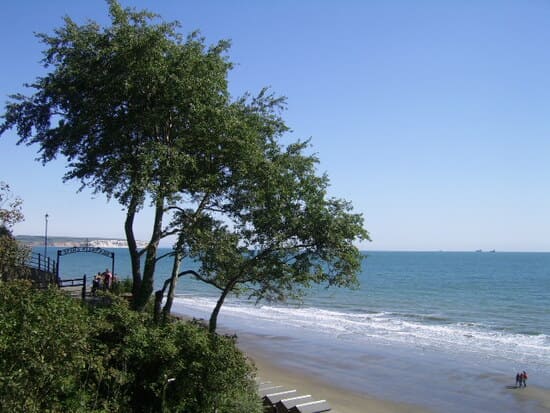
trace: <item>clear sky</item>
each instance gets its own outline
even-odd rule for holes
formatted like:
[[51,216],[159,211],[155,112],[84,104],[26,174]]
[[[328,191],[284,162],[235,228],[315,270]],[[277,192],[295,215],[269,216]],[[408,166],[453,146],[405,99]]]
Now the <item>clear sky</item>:
[[[275,93],[288,96],[288,110],[283,115],[293,130],[288,141],[311,137],[313,150],[321,159],[320,172],[327,172],[331,180],[331,195],[351,200],[357,212],[362,212],[373,241],[360,246],[370,250],[445,250],[550,251],[550,7],[549,0],[425,0],[339,0],[207,0],[123,0],[122,5],[159,12],[165,20],[180,20],[184,34],[198,28],[210,44],[222,39],[232,39],[230,58],[236,65],[229,78],[234,97],[270,85]],[[62,159],[44,166],[34,161],[37,147],[16,146],[15,130],[0,137],[0,176],[24,202],[25,221],[14,228],[15,234],[44,235],[45,213],[49,213],[48,235],[124,238],[122,207],[88,191],[77,193],[78,183],[61,183],[65,165]],[[4,104],[8,94],[25,91],[22,85],[43,73],[40,63],[42,47],[32,32],[49,32],[62,25],[62,15],[68,15],[81,24],[88,18],[107,24],[107,4],[102,0],[19,0],[2,3],[0,93]],[[148,240],[151,214],[147,211],[138,222],[137,238]]]

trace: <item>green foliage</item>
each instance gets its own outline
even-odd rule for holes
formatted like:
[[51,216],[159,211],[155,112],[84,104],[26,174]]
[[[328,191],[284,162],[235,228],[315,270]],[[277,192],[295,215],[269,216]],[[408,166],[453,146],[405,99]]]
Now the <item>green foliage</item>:
[[[110,25],[103,27],[93,21],[80,26],[67,17],[64,26],[55,30],[53,34],[40,34],[39,38],[45,45],[43,64],[49,71],[30,85],[36,91],[32,96],[13,95],[7,105],[0,133],[15,127],[22,143],[38,145],[41,159],[45,164],[60,155],[67,158],[67,170],[64,180],[75,179],[110,198],[115,198],[127,211],[125,229],[132,261],[132,273],[134,281],[134,302],[136,309],[143,309],[152,292],[158,242],[165,234],[162,227],[166,207],[182,197],[205,191],[214,194],[226,186],[233,169],[245,167],[247,158],[255,152],[267,134],[251,133],[244,119],[253,115],[257,126],[272,130],[277,122],[264,101],[246,106],[243,101],[231,102],[227,84],[227,74],[232,65],[225,55],[230,43],[222,41],[210,46],[195,32],[184,39],[177,32],[178,24],[162,22],[152,13],[122,8],[116,0],[109,3]],[[156,213],[142,271],[133,230],[134,217],[143,206],[146,199],[150,199]]]
[[30,275],[30,270],[23,265],[30,254],[30,249],[19,243],[12,236],[9,231],[0,231],[0,280],[5,281],[16,279],[27,279]]
[[125,278],[121,279],[116,279],[116,280],[112,285],[111,292],[115,295],[120,295],[128,293],[131,293],[133,288],[133,282],[131,278]]
[[24,217],[22,213],[22,201],[19,197],[14,197],[7,183],[0,181],[0,228],[9,229],[15,224],[24,220]]
[[90,362],[89,344],[87,340],[87,316],[77,301],[68,298],[55,289],[36,291],[28,283],[15,281],[0,284],[0,411],[23,412],[63,411],[84,412],[88,397],[80,381],[81,374]]
[[[228,91],[227,76],[232,66],[226,55],[230,43],[223,41],[209,47],[196,32],[184,38],[177,33],[178,24],[162,22],[152,13],[122,8],[116,0],[109,0],[110,25],[103,27],[93,21],[80,26],[67,17],[64,26],[49,34],[38,35],[46,47],[43,63],[49,71],[30,86],[36,90],[33,96],[14,95],[7,105],[0,133],[15,127],[20,138],[18,143],[37,144],[43,163],[62,155],[68,159],[67,172],[63,179],[75,179],[117,201],[126,208],[125,228],[132,265],[134,309],[143,310],[151,297],[159,242],[163,236],[178,234],[174,269],[179,269],[179,260],[192,255],[203,263],[197,277],[221,289],[221,295],[212,320],[229,291],[244,290],[257,299],[282,299],[300,295],[301,289],[315,283],[343,286],[356,286],[361,257],[352,242],[368,238],[361,215],[352,213],[351,205],[346,201],[327,198],[328,178],[316,175],[317,158],[303,154],[309,143],[299,142],[283,147],[277,142],[289,129],[280,115],[286,100],[263,89],[257,96],[246,95],[233,101]],[[145,251],[138,251],[133,231],[134,219],[148,198],[155,211],[150,241]],[[175,270],[164,314],[169,312],[177,276]],[[166,227],[165,218],[168,213],[173,220]],[[141,255],[145,255],[142,272]]]
[[11,230],[12,226],[19,222],[23,221],[24,217],[21,210],[22,206],[22,200],[12,195],[9,185],[0,181],[0,280],[6,281],[10,279],[21,278],[26,278],[30,275],[28,269],[23,265],[30,253],[30,249],[18,243],[12,235]]
[[174,322],[160,326],[154,325],[148,313],[131,311],[124,301],[113,296],[108,305],[88,308],[55,289],[40,291],[23,282],[0,283],[0,411],[21,412],[158,412],[163,410],[174,412],[261,412],[252,369],[241,352],[236,347],[233,339],[209,334],[203,327],[192,323]]
[[155,412],[164,407],[166,411],[197,412],[260,412],[259,404],[252,370],[244,356],[236,347],[233,339],[209,334],[202,326],[192,323],[174,322],[161,325],[154,324],[148,314],[130,311],[124,303],[116,300],[108,307],[94,309],[93,319],[102,320],[94,325],[92,335],[98,351],[104,354],[103,363],[95,372],[99,384],[97,391],[103,400],[109,400],[115,396],[123,400],[133,412]]
[[201,264],[195,277],[220,289],[220,298],[210,318],[210,329],[214,332],[219,309],[228,293],[243,293],[258,300],[283,300],[300,297],[304,289],[313,284],[323,284],[331,286],[356,287],[362,256],[353,242],[370,239],[360,214],[354,214],[351,204],[343,200],[327,197],[328,178],[316,175],[317,158],[303,154],[307,146],[306,142],[292,145],[283,150],[274,144],[265,146],[265,152],[251,161],[246,169],[234,171],[232,187],[224,196],[210,199],[207,193],[195,211],[186,210],[178,213],[173,223],[180,231],[179,248]]

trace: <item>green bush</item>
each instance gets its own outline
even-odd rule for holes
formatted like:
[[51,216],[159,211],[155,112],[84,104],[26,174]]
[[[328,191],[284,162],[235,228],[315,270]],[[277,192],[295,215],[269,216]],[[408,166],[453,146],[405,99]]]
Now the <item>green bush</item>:
[[242,412],[253,413],[262,411],[255,387],[254,372],[242,353],[237,349],[233,338],[209,334],[202,326],[193,323],[173,322],[162,325],[154,325],[150,314],[131,311],[125,301],[113,296],[103,305],[88,308],[55,289],[40,291],[23,282],[0,283],[0,411],[21,412],[152,412],[223,413]]
[[25,279],[30,277],[30,271],[24,264],[30,254],[30,249],[18,243],[8,230],[4,227],[0,226],[0,280],[5,281],[16,279]]
[[92,310],[97,321],[92,336],[98,351],[106,355],[103,359],[104,364],[98,372],[111,371],[109,375],[97,376],[95,382],[100,383],[98,391],[103,401],[115,397],[132,412],[156,412],[161,411],[199,413],[262,412],[256,390],[253,370],[242,353],[236,348],[235,339],[211,334],[203,327],[194,323],[172,322],[161,325],[153,324],[151,314],[132,312],[124,301],[114,299],[112,305]]
[[0,412],[86,411],[87,395],[80,380],[80,375],[90,363],[86,313],[77,301],[70,299],[55,289],[40,291],[34,290],[29,283],[21,281],[14,281],[0,284]]
[[111,290],[112,293],[116,295],[121,295],[126,293],[130,293],[132,292],[133,282],[131,278],[124,278],[122,279],[116,279],[116,280],[113,284]]

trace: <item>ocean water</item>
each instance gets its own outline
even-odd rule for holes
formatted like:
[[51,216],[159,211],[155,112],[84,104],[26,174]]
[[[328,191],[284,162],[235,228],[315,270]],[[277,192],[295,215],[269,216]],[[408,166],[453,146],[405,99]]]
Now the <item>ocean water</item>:
[[[443,368],[437,374],[447,376],[447,387],[440,383],[442,395],[447,393],[452,380],[463,380],[459,386],[463,392],[468,383],[469,371],[475,370],[494,377],[513,377],[516,371],[526,369],[530,372],[530,382],[550,388],[550,253],[466,252],[367,252],[360,276],[361,287],[355,290],[318,287],[311,290],[301,303],[258,304],[236,297],[229,298],[220,313],[219,325],[245,334],[256,334],[263,337],[285,337],[293,342],[293,351],[285,344],[277,348],[274,340],[266,339],[266,344],[292,360],[292,352],[296,350],[295,359],[305,363],[313,350],[320,357],[333,359],[332,374],[341,366],[351,388],[414,403],[426,396],[419,390],[409,394],[398,387],[393,393],[381,379],[366,385],[365,374],[387,374],[398,354],[399,362],[394,366],[397,375],[408,364],[411,370],[426,368]],[[217,297],[217,291],[195,280],[184,278],[179,281],[174,311],[195,317],[207,319]],[[93,274],[111,265],[109,259],[93,254],[74,254],[61,257],[60,270],[65,278],[84,273]],[[130,273],[128,255],[125,249],[116,249],[116,273],[123,277]],[[160,262],[158,267],[157,286],[169,275],[170,262]],[[363,362],[365,349],[370,349],[371,362],[352,374],[349,367],[350,360],[356,366]],[[431,406],[442,411],[453,411],[452,405],[445,406],[445,396],[441,396],[438,402]],[[471,411],[497,411],[483,409],[475,397],[471,402]],[[313,374],[323,375],[323,371],[317,369],[314,356],[309,368]],[[378,356],[384,359],[384,370],[374,370]],[[503,396],[503,411],[507,411],[508,396]],[[494,408],[497,401],[488,399]],[[437,388],[432,385],[430,397]],[[55,255],[55,248],[49,254]]]
[[[299,327],[307,327],[348,340],[378,339],[382,341],[406,343],[424,347],[448,348],[449,350],[501,356],[505,359],[520,361],[538,362],[546,368],[550,368],[550,253],[409,252],[371,252],[365,254],[360,278],[361,286],[355,290],[319,287],[311,290],[300,304],[256,304],[241,298],[229,298],[221,314],[240,313],[255,319]],[[94,274],[111,265],[110,259],[99,255],[79,253],[60,257],[60,272],[64,278]],[[178,287],[178,302],[204,312],[213,307],[217,294],[213,288],[188,278],[181,278]],[[129,253],[124,249],[112,249],[115,253],[115,272],[122,278],[130,275]],[[160,287],[170,271],[170,261],[160,261],[157,270],[156,286]],[[56,249],[49,248],[49,255],[56,259]],[[161,249],[160,254],[170,251]],[[197,268],[193,264],[187,268]]]

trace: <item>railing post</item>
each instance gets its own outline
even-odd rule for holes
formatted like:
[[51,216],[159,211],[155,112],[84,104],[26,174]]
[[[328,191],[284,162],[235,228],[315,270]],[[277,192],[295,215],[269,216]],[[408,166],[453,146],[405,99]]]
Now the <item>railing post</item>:
[[85,301],[86,295],[86,275],[84,275],[83,278],[82,296],[82,300]]

